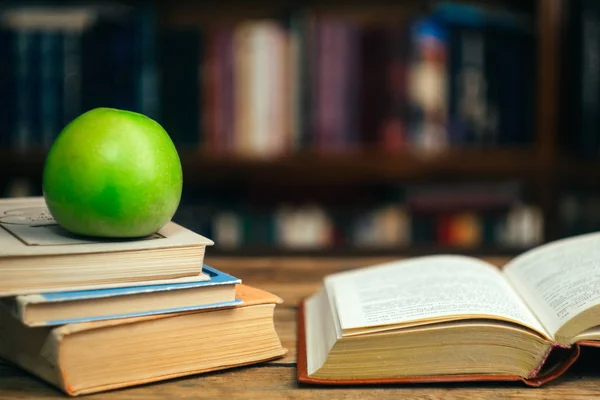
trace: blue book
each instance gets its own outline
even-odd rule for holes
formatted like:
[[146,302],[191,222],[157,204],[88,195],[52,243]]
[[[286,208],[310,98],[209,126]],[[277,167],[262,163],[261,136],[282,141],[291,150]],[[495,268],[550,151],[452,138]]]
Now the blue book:
[[201,309],[231,307],[241,303],[235,296],[235,285],[241,283],[241,280],[204,264],[203,271],[210,279],[201,278],[194,280],[187,278],[175,280],[171,283],[164,283],[152,285],[73,291],[26,295],[0,299],[0,304],[10,309],[15,317],[28,326],[51,326],[90,321],[144,316],[149,315],[181,312]]

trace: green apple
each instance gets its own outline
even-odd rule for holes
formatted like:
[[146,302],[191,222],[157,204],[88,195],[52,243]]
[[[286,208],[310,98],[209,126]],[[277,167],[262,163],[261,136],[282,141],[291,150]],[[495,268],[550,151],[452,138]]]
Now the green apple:
[[74,233],[89,236],[116,238],[131,238],[147,236],[155,232],[169,222],[178,208],[182,191],[182,167],[177,151],[170,137],[160,124],[145,115],[133,112],[108,108],[96,108],[81,115],[69,123],[58,136],[48,152],[43,171],[43,194],[50,213],[62,227]]

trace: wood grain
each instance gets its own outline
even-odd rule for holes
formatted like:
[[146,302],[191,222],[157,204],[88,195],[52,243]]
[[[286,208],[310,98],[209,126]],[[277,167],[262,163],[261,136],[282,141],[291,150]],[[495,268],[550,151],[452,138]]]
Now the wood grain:
[[[540,399],[557,400],[561,399],[580,400],[596,398],[600,395],[600,375],[597,368],[592,368],[600,352],[593,355],[588,355],[584,369],[581,363],[573,367],[575,371],[556,381],[541,388],[529,388],[517,383],[497,383],[446,384],[374,386],[364,387],[315,387],[296,384],[294,365],[286,365],[271,363],[167,381],[159,383],[94,395],[86,397],[111,400],[164,399],[316,399],[426,399],[433,400],[510,399]],[[56,390],[18,370],[0,362],[0,398],[8,400],[17,399],[65,399],[63,395]]]
[[[590,399],[600,396],[600,371],[596,361],[600,356],[600,349],[585,349],[582,357],[564,377],[541,388],[529,388],[519,383],[490,383],[406,385],[358,387],[322,387],[298,385],[295,378],[296,344],[296,306],[301,299],[313,293],[319,286],[324,275],[334,272],[382,262],[389,259],[306,259],[272,258],[232,259],[207,257],[207,263],[242,278],[245,283],[252,284],[276,293],[284,299],[284,303],[276,308],[275,325],[282,342],[289,352],[284,358],[263,364],[177,379],[85,397],[112,400],[162,399],[331,399],[427,399],[431,400],[452,399],[571,399],[575,400]],[[0,400],[23,399],[65,399],[61,392],[17,368],[0,361]],[[487,260],[501,267],[507,259],[496,258]]]

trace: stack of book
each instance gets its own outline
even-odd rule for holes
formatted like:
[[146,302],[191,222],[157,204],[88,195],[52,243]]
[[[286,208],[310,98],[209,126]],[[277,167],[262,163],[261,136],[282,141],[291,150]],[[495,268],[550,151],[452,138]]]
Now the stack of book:
[[282,301],[277,296],[242,284],[241,280],[203,264],[205,250],[213,241],[171,222],[150,237],[139,240],[102,240],[73,236],[56,224],[46,209],[43,198],[0,199],[0,357],[19,366],[58,387],[70,395],[86,394],[182,376],[260,362],[280,357],[286,353],[274,328],[274,307]]

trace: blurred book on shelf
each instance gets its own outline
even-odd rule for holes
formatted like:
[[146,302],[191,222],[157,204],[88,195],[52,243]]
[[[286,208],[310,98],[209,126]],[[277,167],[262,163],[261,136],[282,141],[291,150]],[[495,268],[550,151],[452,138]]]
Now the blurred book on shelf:
[[562,106],[567,113],[562,121],[562,143],[569,156],[578,159],[600,159],[600,4],[593,0],[574,0],[569,2],[569,9],[564,38],[565,55],[562,66],[564,70],[563,89],[565,93]]
[[370,203],[358,206],[331,204],[327,202],[283,202],[270,207],[236,203],[231,200],[225,203],[218,198],[204,199],[200,202],[183,202],[174,219],[219,240],[219,250],[226,252],[254,248],[287,249],[291,250],[356,249],[374,250],[420,248],[442,248],[468,251],[479,248],[502,249],[508,250],[529,248],[543,242],[544,221],[540,207],[530,203],[516,184],[465,184],[461,185],[429,184],[395,188]]
[[449,2],[438,3],[426,14],[399,13],[392,18],[361,18],[362,13],[335,13],[301,7],[271,18],[249,19],[235,23],[188,26],[160,26],[155,3],[143,1],[139,7],[91,2],[66,7],[47,5],[35,7],[8,5],[2,11],[0,41],[0,89],[15,101],[6,102],[0,126],[7,146],[17,149],[47,148],[63,126],[81,112],[100,106],[120,108],[144,113],[160,121],[180,148],[193,148],[219,154],[270,157],[306,150],[334,152],[375,148],[392,152],[408,149],[430,152],[453,146],[499,146],[532,144],[533,136],[534,71],[535,37],[532,22],[515,12],[499,12],[485,7]]
[[[94,107],[112,107],[145,113],[163,125],[180,151],[186,181],[183,199],[175,219],[203,235],[218,238],[219,250],[235,253],[242,249],[401,249],[421,248],[474,250],[484,248],[521,250],[554,238],[555,181],[545,176],[559,167],[563,148],[555,144],[558,129],[550,122],[558,112],[548,112],[554,93],[552,75],[537,76],[550,60],[548,54],[555,44],[539,29],[545,17],[538,2],[473,2],[447,1],[339,5],[296,2],[243,8],[242,3],[121,1],[105,2],[3,2],[0,11],[0,108],[0,165],[9,167],[0,177],[2,196],[41,195],[40,175],[44,152],[71,118]],[[578,41],[569,42],[569,49],[580,54],[572,68],[586,68],[574,93],[584,91],[573,105],[592,129],[572,122],[568,141],[594,153],[594,119],[600,114],[590,107],[594,91],[594,13],[568,13],[584,22]],[[336,195],[326,201],[304,193],[318,185]],[[499,179],[514,180],[536,193],[524,196],[520,186],[490,183]],[[346,185],[361,185],[360,194],[346,192]],[[270,184],[262,198],[253,198],[264,183]],[[576,0],[573,7],[583,8],[592,3]]]
[[579,188],[565,190],[562,194],[559,201],[559,237],[566,237],[598,231],[600,230],[600,209],[597,204],[600,204],[600,191],[592,188]]
[[85,3],[78,5],[17,4],[8,2],[0,11],[0,86],[3,112],[0,116],[0,134],[4,146],[21,151],[49,147],[65,125],[84,111],[101,106],[139,111],[152,117],[157,117],[156,64],[153,51],[153,31],[156,27],[152,7],[133,8],[120,3]]

